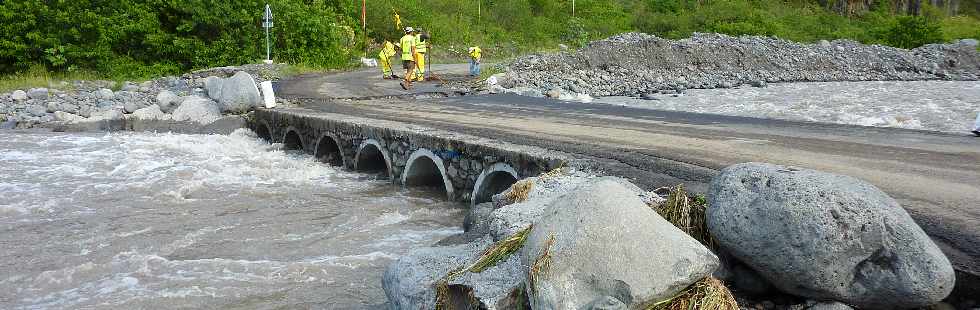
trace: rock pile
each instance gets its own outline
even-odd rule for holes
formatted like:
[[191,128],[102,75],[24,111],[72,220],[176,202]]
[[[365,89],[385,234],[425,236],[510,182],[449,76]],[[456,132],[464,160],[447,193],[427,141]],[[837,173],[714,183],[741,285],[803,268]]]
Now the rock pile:
[[735,37],[719,34],[694,34],[690,39],[670,40],[640,33],[627,33],[602,40],[596,41],[573,53],[564,52],[544,55],[531,55],[519,58],[509,66],[509,72],[499,76],[499,86],[512,92],[571,98],[582,95],[597,96],[641,96],[661,92],[675,93],[694,88],[729,88],[744,85],[763,87],[768,83],[785,82],[896,80],[977,80],[980,76],[980,57],[973,42],[963,41],[952,44],[933,44],[909,50],[876,45],[866,45],[848,40],[823,41],[813,44],[804,44],[775,38],[751,36]]
[[[574,170],[525,179],[470,211],[466,233],[440,241],[435,247],[416,249],[387,267],[382,284],[393,309],[644,309],[656,303],[669,303],[708,282],[733,287],[744,307],[755,302],[754,298],[777,298],[779,305],[767,299],[756,305],[762,309],[904,309],[941,305],[954,286],[954,272],[947,258],[894,200],[870,184],[850,177],[771,164],[745,163],[726,168],[712,181],[708,194],[708,207],[685,215],[704,218],[712,241],[697,241],[653,210],[675,199],[644,191],[624,179],[597,176]],[[677,221],[676,213],[665,218]]]
[[[567,174],[533,178],[521,182],[534,182],[528,187],[516,186],[494,197],[493,225],[481,237],[462,240],[462,244],[440,242],[441,246],[414,250],[386,268],[383,287],[394,309],[431,309],[438,302],[451,308],[514,309],[530,306],[536,309],[592,309],[604,307],[611,309],[639,308],[671,297],[710,274],[719,266],[719,260],[710,250],[662,218],[647,205],[648,194],[626,180],[609,177],[598,178],[584,173],[572,172]],[[493,255],[515,238],[521,242],[511,251],[497,256]],[[523,196],[527,200],[513,201],[513,196]],[[484,265],[488,256],[498,260]],[[513,195],[522,189],[527,192],[521,195]]]
[[[179,77],[166,77],[137,84],[126,82],[116,91],[109,89],[119,85],[109,81],[76,81],[72,83],[54,83],[48,88],[35,88],[0,94],[0,121],[12,124],[17,128],[28,128],[61,124],[83,124],[131,119],[166,121],[188,121],[206,125],[222,117],[222,112],[240,114],[260,105],[262,100],[256,81],[248,72],[230,66],[193,72]],[[247,65],[242,68],[262,73],[267,77],[278,78],[278,73],[268,73],[282,68],[266,68],[262,65]],[[108,129],[103,126],[95,129]]]

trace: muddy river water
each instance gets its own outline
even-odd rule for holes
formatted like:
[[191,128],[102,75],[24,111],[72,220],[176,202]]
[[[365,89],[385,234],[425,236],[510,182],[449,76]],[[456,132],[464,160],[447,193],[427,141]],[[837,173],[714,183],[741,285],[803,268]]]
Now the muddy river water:
[[229,135],[185,135],[165,133],[68,133],[0,131],[0,309],[37,309],[244,308],[374,309],[384,307],[385,297],[380,285],[384,266],[412,248],[429,245],[442,238],[461,232],[462,207],[443,201],[444,194],[395,186],[375,176],[350,172],[318,163],[309,155],[284,152],[279,146],[267,144],[245,129]]

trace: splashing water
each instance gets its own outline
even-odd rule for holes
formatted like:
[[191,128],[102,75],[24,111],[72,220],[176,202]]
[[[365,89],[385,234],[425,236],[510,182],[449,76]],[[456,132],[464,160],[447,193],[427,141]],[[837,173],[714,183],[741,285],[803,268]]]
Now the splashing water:
[[227,136],[137,133],[75,134],[6,131],[0,134],[0,243],[0,309],[48,308],[326,308],[369,309],[382,307],[386,300],[380,286],[384,266],[414,247],[427,246],[446,236],[461,232],[462,208],[441,200],[442,194],[402,189],[368,175],[347,172],[318,163],[309,155],[284,152],[244,129]]

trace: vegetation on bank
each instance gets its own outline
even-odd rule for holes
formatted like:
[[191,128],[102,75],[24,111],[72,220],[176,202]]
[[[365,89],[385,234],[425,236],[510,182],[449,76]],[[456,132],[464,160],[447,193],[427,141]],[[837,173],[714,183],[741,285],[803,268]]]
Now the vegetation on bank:
[[[558,49],[559,43],[575,47],[592,40],[627,31],[641,31],[669,38],[684,38],[695,32],[717,32],[734,35],[763,35],[807,42],[845,38],[863,42],[910,48],[924,44],[980,37],[980,0],[961,0],[957,11],[924,5],[908,16],[908,10],[895,4],[905,1],[879,0],[866,9],[841,11],[840,0],[723,0],[707,1],[685,0],[576,0],[573,16],[571,0],[367,0],[366,29],[362,29],[360,1],[318,0],[273,0],[275,27],[272,32],[274,60],[315,68],[344,68],[354,65],[360,56],[372,57],[376,51],[371,48],[386,39],[396,40],[401,34],[393,19],[396,12],[405,26],[422,27],[433,36],[435,59],[465,59],[466,46],[481,45],[487,58],[507,58],[529,52]],[[54,76],[97,75],[113,80],[146,78],[208,67],[252,63],[265,57],[265,35],[261,27],[264,1],[147,0],[69,1],[10,0],[0,7],[0,70],[0,74],[35,72],[39,65]]]

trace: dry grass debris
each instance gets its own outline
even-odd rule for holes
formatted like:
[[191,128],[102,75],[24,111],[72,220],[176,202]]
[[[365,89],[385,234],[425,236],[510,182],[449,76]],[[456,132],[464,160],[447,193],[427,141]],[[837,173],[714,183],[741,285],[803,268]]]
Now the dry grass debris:
[[709,276],[688,287],[680,293],[666,300],[658,302],[643,308],[647,310],[688,310],[692,309],[705,310],[739,310],[737,302],[732,294],[720,280]]
[[696,197],[694,198],[689,197],[682,185],[671,188],[661,188],[654,192],[668,192],[666,202],[655,205],[650,205],[658,214],[678,228],[697,240],[710,249],[717,250],[717,245],[716,240],[712,237],[707,227],[706,216],[706,211],[708,207],[704,199]]
[[505,194],[505,198],[508,204],[513,203],[517,203],[526,201],[530,192],[533,187],[534,183],[527,179],[515,183],[511,186],[510,190]]

